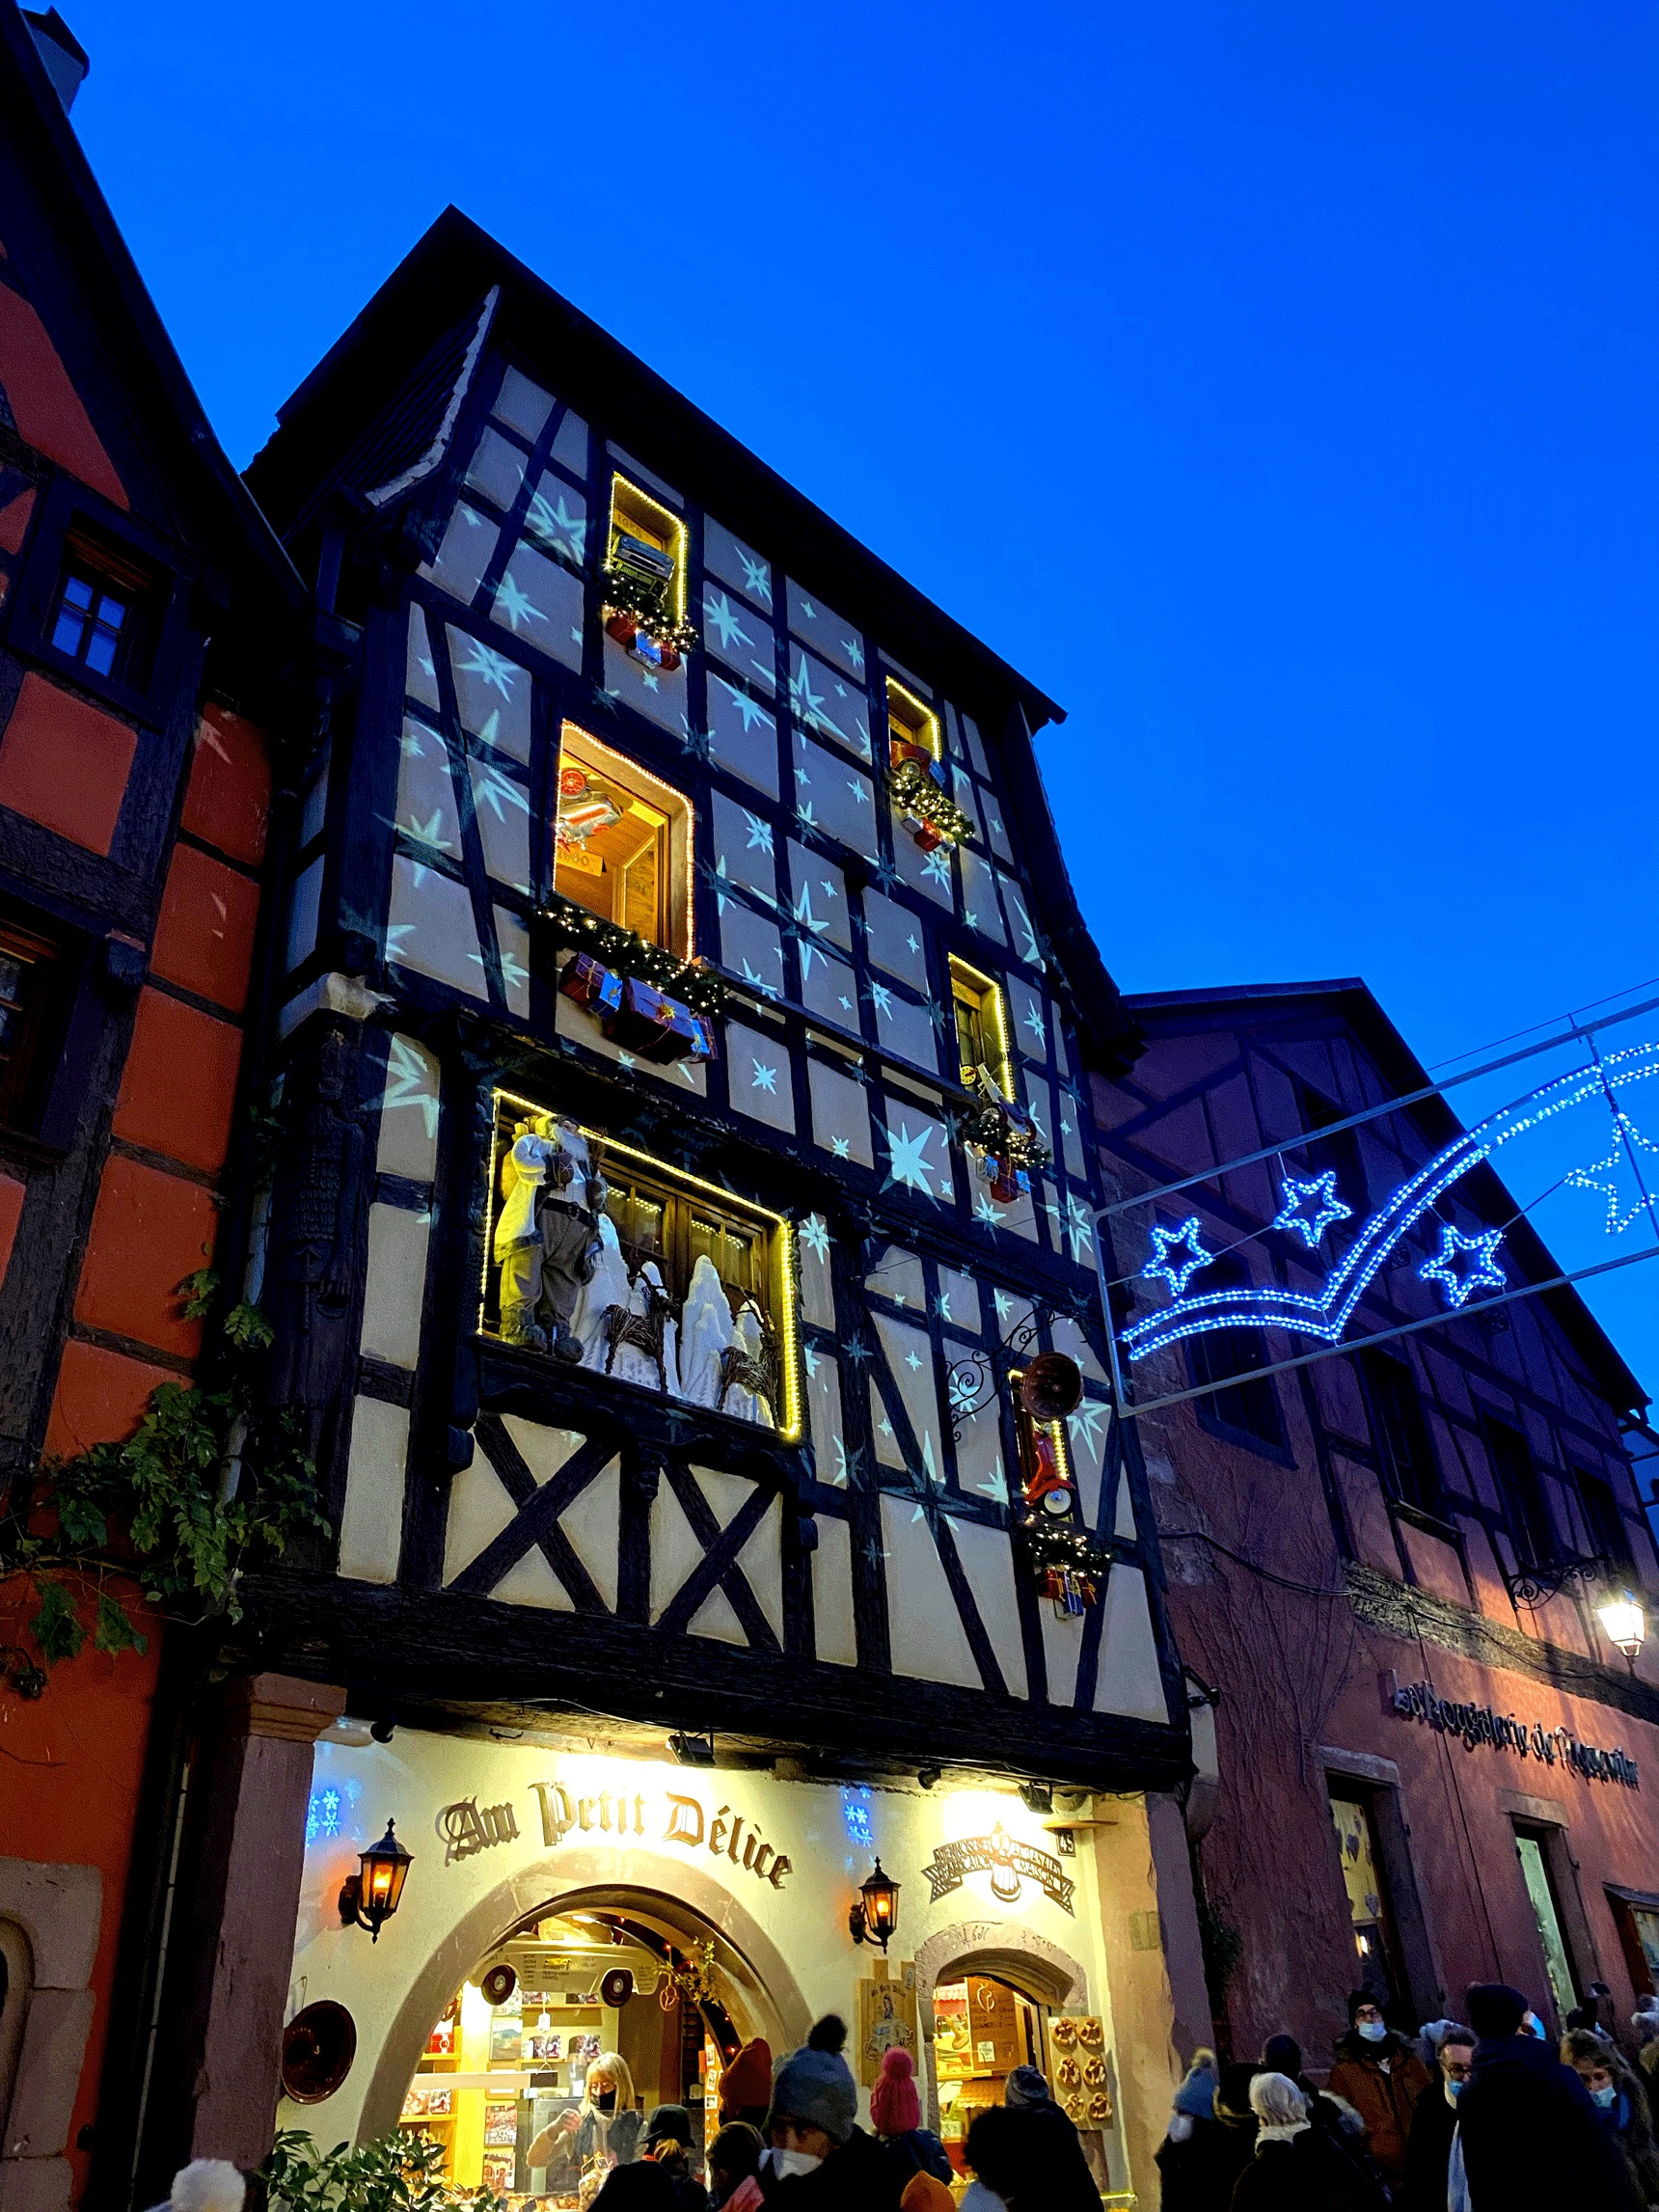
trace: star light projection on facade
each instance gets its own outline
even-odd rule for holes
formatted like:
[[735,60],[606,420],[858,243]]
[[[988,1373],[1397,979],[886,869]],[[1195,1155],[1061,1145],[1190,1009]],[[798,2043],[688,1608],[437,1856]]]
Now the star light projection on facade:
[[1318,1246],[1328,1227],[1352,1215],[1352,1209],[1337,1197],[1335,1190],[1335,1172],[1332,1168],[1308,1181],[1287,1175],[1281,1187],[1281,1209],[1274,1220],[1273,1227],[1297,1234],[1310,1251]]
[[1504,1234],[1499,1228],[1467,1237],[1449,1224],[1443,1224],[1440,1251],[1418,1269],[1419,1278],[1439,1284],[1449,1308],[1459,1310],[1478,1288],[1488,1287],[1501,1290],[1507,1287],[1506,1278],[1495,1258]]
[[[1183,1297],[1191,1275],[1210,1264],[1215,1256],[1203,1247],[1198,1218],[1190,1216],[1174,1229],[1162,1223],[1153,1225],[1154,1256],[1141,1271],[1144,1277],[1163,1279],[1174,1297]],[[1185,1257],[1175,1261],[1170,1254],[1182,1251]]]
[[[1173,1303],[1125,1327],[1120,1340],[1133,1363],[1179,1340],[1228,1328],[1277,1328],[1330,1344],[1341,1343],[1371,1283],[1410,1232],[1473,1170],[1519,1135],[1591,1103],[1614,1105],[1618,1138],[1607,1157],[1560,1178],[1568,1187],[1604,1191],[1609,1201],[1608,1227],[1615,1234],[1659,1207],[1644,1193],[1638,1157],[1658,1151],[1615,1102],[1616,1094],[1659,1075],[1659,1041],[1647,1041],[1546,1082],[1460,1134],[1401,1185],[1360,1226],[1316,1293],[1274,1282],[1249,1287],[1186,1290],[1191,1277],[1214,1256],[1203,1250],[1195,1217],[1178,1226],[1152,1225],[1153,1254],[1140,1274],[1166,1282]],[[1504,1232],[1484,1229],[1470,1238],[1440,1222],[1441,1250],[1415,1271],[1438,1285],[1449,1310],[1460,1310],[1476,1290],[1509,1287],[1495,1256]],[[1286,1178],[1283,1204],[1273,1225],[1301,1234],[1311,1251],[1331,1222],[1328,1207],[1342,1206],[1329,1174],[1307,1181]]]

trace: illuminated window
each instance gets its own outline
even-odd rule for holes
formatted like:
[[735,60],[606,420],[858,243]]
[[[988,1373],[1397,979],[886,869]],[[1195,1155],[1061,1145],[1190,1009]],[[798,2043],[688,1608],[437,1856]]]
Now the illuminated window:
[[555,864],[555,890],[594,914],[637,932],[643,939],[688,959],[694,950],[691,901],[692,811],[684,796],[574,725],[566,723],[561,735]]
[[920,698],[890,674],[886,679],[888,728],[892,761],[895,766],[907,758],[939,759],[941,752],[940,730],[938,717]]
[[0,923],[0,1123],[15,1127],[26,1120],[39,1090],[51,995],[59,958],[59,948],[44,938],[10,924]]
[[[793,1225],[785,1218],[589,1129],[579,1129],[594,1169],[606,1186],[604,1212],[614,1231],[624,1271],[612,1286],[621,1304],[648,1266],[654,1269],[670,1316],[681,1326],[687,1324],[686,1302],[701,1261],[711,1265],[730,1308],[733,1352],[745,1350],[745,1308],[759,1316],[758,1341],[748,1339],[769,1383],[764,1395],[777,1432],[788,1439],[801,1434],[802,1416],[799,1364],[799,1291]],[[506,1156],[525,1125],[548,1126],[546,1106],[498,1092],[491,1206],[501,1204]],[[493,1335],[502,1327],[502,1257],[494,1253],[495,1218],[488,1225],[480,1326]],[[601,1328],[604,1315],[588,1313],[586,1326]],[[714,1393],[696,1402],[716,1405]],[[745,1397],[739,1378],[736,1404]],[[719,1410],[735,1410],[721,1398]],[[765,1421],[764,1413],[739,1415]]]
[[951,955],[949,966],[961,1077],[964,1086],[971,1088],[977,1068],[985,1067],[1007,1099],[1014,1100],[1015,1078],[1006,1002],[1001,989],[993,980]]
[[612,573],[660,595],[661,610],[671,623],[678,626],[686,620],[686,526],[681,516],[618,474],[612,479],[607,564]]

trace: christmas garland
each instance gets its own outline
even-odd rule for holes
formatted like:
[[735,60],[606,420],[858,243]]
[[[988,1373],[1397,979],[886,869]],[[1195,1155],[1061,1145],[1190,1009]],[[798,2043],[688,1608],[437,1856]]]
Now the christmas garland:
[[673,623],[667,619],[665,607],[665,587],[659,584],[609,567],[600,572],[606,618],[617,613],[635,621],[661,648],[685,654],[699,645],[699,634],[690,622]]
[[1031,1173],[1038,1172],[1051,1161],[1051,1151],[1026,1117],[1017,1115],[1000,1096],[980,1096],[976,1073],[969,1084],[975,1095],[970,1106],[957,1110],[956,1131],[959,1141],[982,1149],[992,1157]]
[[1114,1559],[1113,1548],[1099,1542],[1077,1524],[1059,1521],[1028,1521],[1020,1524],[1017,1530],[1034,1572],[1040,1577],[1048,1572],[1068,1572],[1094,1582],[1104,1578]]
[[954,845],[964,842],[972,834],[971,817],[943,791],[920,762],[907,758],[891,770],[889,783],[892,799],[900,810],[919,820],[941,840]]
[[721,1013],[727,994],[723,979],[698,960],[684,961],[670,950],[651,942],[634,930],[594,914],[555,890],[540,909],[542,917],[554,927],[558,935],[618,974],[647,984],[688,1007],[692,1012],[712,1018]]

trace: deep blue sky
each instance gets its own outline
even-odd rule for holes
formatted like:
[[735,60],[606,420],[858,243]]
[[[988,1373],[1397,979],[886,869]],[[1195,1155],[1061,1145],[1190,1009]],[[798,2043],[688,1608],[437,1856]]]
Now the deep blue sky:
[[[244,462],[288,392],[445,202],[452,200],[1071,709],[1041,750],[1079,895],[1125,989],[1360,973],[1429,1062],[1659,972],[1655,895],[1659,358],[1653,114],[1659,109],[1659,12],[1625,1],[1434,0],[966,4],[594,9],[348,0],[263,10],[65,0],[95,66],[74,121],[228,450]],[[1659,1263],[1590,1294],[1637,1367],[1659,1387]]]

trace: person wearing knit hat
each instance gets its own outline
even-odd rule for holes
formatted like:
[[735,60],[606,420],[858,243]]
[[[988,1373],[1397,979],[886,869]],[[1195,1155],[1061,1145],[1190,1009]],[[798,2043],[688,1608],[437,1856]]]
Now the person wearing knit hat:
[[813,2027],[805,2046],[785,2056],[775,2071],[768,2130],[772,2142],[756,2176],[762,2202],[794,2212],[839,2212],[842,2205],[859,2212],[899,2212],[901,2177],[884,2146],[857,2125],[857,2089],[843,2054],[847,2031],[839,2017],[830,2014]]
[[769,2042],[757,2037],[745,2044],[721,2076],[719,2091],[719,2114],[722,2127],[741,2120],[762,2129],[772,2101],[773,2054]]
[[940,2180],[927,2171],[917,2171],[906,2186],[900,2200],[900,2212],[956,2212],[955,2200],[949,2188]]
[[1359,1988],[1348,1997],[1349,2031],[1338,2040],[1326,2087],[1332,2096],[1343,2099],[1360,2115],[1366,2129],[1368,2150],[1391,2187],[1397,2187],[1402,2173],[1412,2121],[1419,2099],[1431,2088],[1430,2074],[1409,2040],[1387,2025],[1373,1990]]
[[678,2104],[661,2106],[652,2113],[645,2132],[643,2154],[670,2178],[681,2212],[707,2212],[708,2194],[692,2172],[689,2160],[694,2134],[688,2108]]
[[1178,2090],[1168,2133],[1155,2154],[1160,2173],[1162,2212],[1222,2212],[1229,2205],[1236,2181],[1251,2158],[1258,2124],[1248,2102],[1253,2070],[1248,2064],[1231,2063],[1217,2072],[1214,2054],[1205,2048],[1195,2053],[1191,2069]]
[[943,2184],[951,2178],[951,2164],[938,2137],[921,2126],[921,2110],[911,2052],[895,2047],[885,2051],[870,2098],[871,2124],[891,2157],[904,2184],[918,2172],[930,2174]]
[[1632,2212],[1638,2201],[1623,2162],[1604,2131],[1580,2075],[1523,2027],[1529,2001],[1510,1984],[1471,1984],[1465,1998],[1467,2017],[1478,2037],[1468,2080],[1457,2098],[1457,2142],[1470,2200],[1475,2206],[1581,2205],[1598,2212]]

